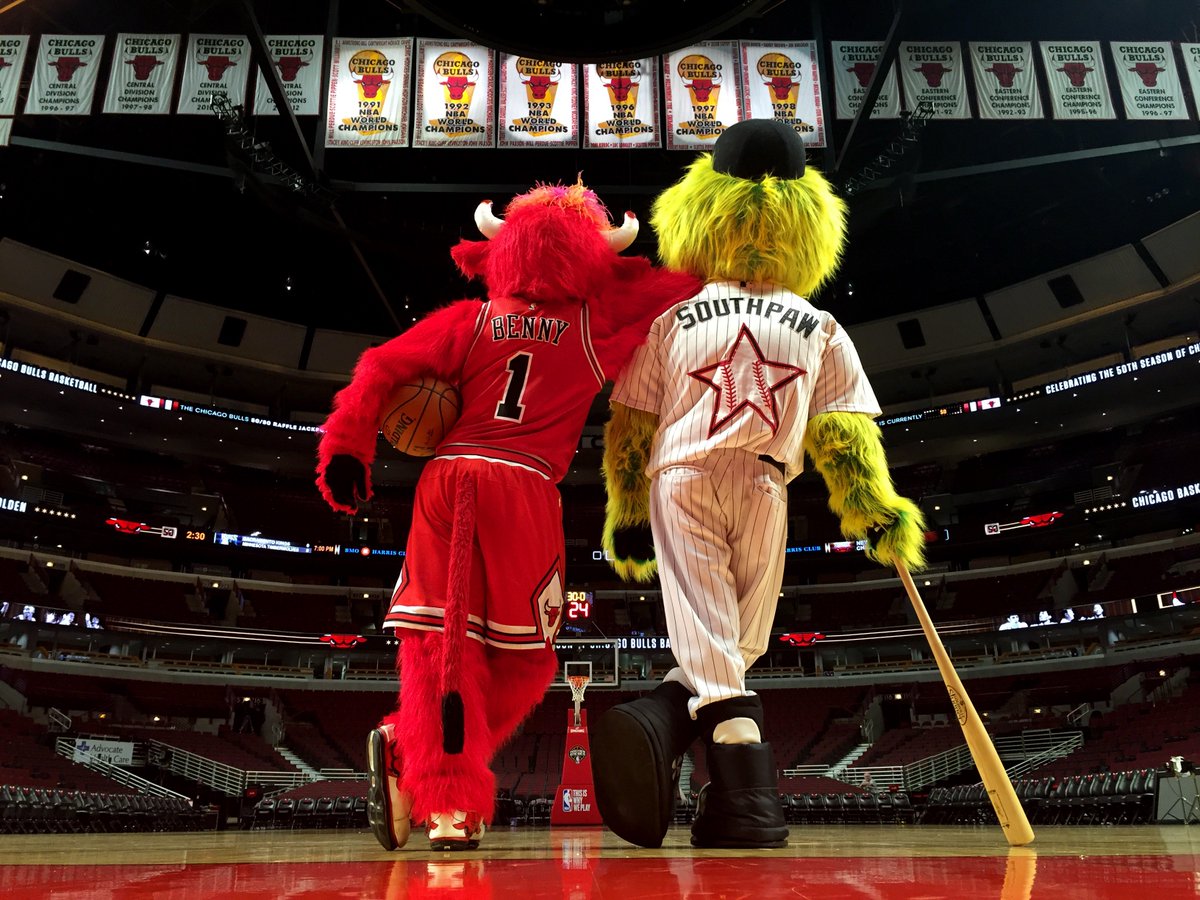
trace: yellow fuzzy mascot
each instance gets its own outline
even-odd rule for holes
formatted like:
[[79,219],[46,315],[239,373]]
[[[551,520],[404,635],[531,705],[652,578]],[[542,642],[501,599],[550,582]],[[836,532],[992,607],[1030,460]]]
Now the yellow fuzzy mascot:
[[690,840],[697,847],[771,848],[785,845],[788,833],[778,798],[773,752],[763,739],[762,700],[745,686],[745,670],[765,652],[784,574],[788,482],[802,471],[806,452],[823,477],[846,538],[869,539],[868,556],[884,565],[923,566],[924,524],[917,505],[895,493],[878,425],[879,406],[850,338],[833,317],[805,299],[837,271],[845,241],[846,207],[820,172],[806,166],[804,144],[793,128],[774,120],[748,120],[729,127],[654,203],[651,219],[664,265],[704,280],[700,293],[665,310],[614,385],[602,467],[608,495],[603,541],[617,573],[626,580],[648,581],[658,573],[676,665],[653,692],[607,711],[594,724],[592,742],[597,804],[606,825],[623,838],[642,847],[660,847],[672,817],[680,759],[697,736],[705,741],[709,782],[701,791]]

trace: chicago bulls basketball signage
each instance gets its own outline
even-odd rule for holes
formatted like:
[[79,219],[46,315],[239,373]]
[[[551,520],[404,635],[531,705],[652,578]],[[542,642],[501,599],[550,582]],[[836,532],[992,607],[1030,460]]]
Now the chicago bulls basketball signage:
[[182,69],[183,73],[176,113],[212,116],[212,99],[214,95],[222,95],[233,105],[245,105],[250,72],[253,67],[249,37],[240,35],[191,34]]
[[89,115],[91,110],[105,39],[103,35],[69,35],[47,34],[42,37],[31,76],[29,91],[24,110],[25,114]]
[[179,34],[149,34],[119,33],[116,39],[103,108],[103,113],[148,114],[169,114],[181,40]]
[[30,39],[28,35],[0,35],[0,116],[11,116],[15,112],[17,96],[21,81],[22,71]]
[[583,67],[584,108],[585,112],[584,145],[589,148],[642,147],[660,148],[662,143],[658,99],[658,70],[655,57],[587,65]]
[[414,147],[495,147],[493,88],[495,51],[479,45],[450,41],[420,39],[417,52],[417,78]]
[[667,115],[667,149],[710,149],[724,129],[742,119],[738,52],[736,42],[707,42],[676,51],[664,58],[663,72]]
[[1183,60],[1183,67],[1187,72],[1191,87],[1192,96],[1198,112],[1200,112],[1200,43],[1180,43],[1179,47]]
[[1170,42],[1142,42],[1114,41],[1109,43],[1127,119],[1189,119]]
[[[874,76],[883,47],[882,42],[874,41],[832,41],[831,45],[830,62],[835,89],[836,103],[836,114],[839,119],[851,119],[856,116]],[[888,70],[872,110],[871,118],[898,118],[900,102],[894,63]]]
[[968,45],[973,69],[979,118],[1004,120],[1040,119],[1044,116],[1037,84],[1031,41],[986,42],[971,41]]
[[898,64],[901,74],[905,110],[914,111],[922,104],[932,106],[936,120],[961,119],[970,118],[961,48],[957,41],[927,43],[901,42],[898,50]]
[[[266,35],[265,40],[272,65],[277,73],[290,109],[296,115],[316,115],[319,111],[322,71],[324,37],[320,35]],[[256,115],[278,115],[278,110],[262,71],[256,67],[256,82],[253,111]]]
[[412,37],[369,39],[338,38],[334,40],[330,62],[325,147],[407,147],[409,142],[408,130],[413,44]]
[[771,44],[744,42],[740,43],[745,118],[776,118],[792,126],[808,147],[826,147],[821,91],[820,72],[815,41],[796,42]]
[[499,105],[500,127],[498,141],[500,147],[541,146],[579,147],[578,116],[577,65],[502,54]]
[[1054,118],[1058,119],[1099,120],[1116,118],[1107,83],[1099,41],[1062,41],[1040,43],[1040,48],[1050,93]]

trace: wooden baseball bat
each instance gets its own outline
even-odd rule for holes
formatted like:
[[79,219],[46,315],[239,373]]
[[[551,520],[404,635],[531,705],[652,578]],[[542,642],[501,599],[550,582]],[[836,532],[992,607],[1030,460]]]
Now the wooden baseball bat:
[[897,562],[896,568],[930,646],[970,752],[1005,836],[1010,846],[1024,846],[1034,841],[1034,833],[1005,768],[971,701],[933,624],[907,568],[903,563]]

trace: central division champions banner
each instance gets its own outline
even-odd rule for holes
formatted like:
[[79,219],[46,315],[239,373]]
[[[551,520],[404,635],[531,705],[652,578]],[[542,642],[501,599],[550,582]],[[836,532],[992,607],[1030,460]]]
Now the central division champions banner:
[[29,35],[0,35],[0,116],[10,116],[15,113],[16,103],[21,80],[22,71],[29,43]]
[[501,76],[499,80],[499,147],[543,146],[579,147],[577,65],[501,54]]
[[1050,92],[1054,116],[1060,119],[1091,120],[1115,119],[1116,115],[1109,92],[1099,43],[1092,41],[1043,42],[1040,47]]
[[583,71],[585,148],[658,148],[662,145],[658,98],[658,70],[655,57],[631,60],[585,65]]
[[921,104],[932,107],[936,120],[968,119],[970,114],[961,49],[959,42],[937,43],[900,42],[897,61],[901,69],[906,111],[916,111]]
[[[266,35],[265,40],[272,66],[277,70],[289,108],[296,115],[315,115],[319,113],[324,37],[320,35]],[[257,115],[277,115],[278,111],[263,72],[257,67],[253,111]]]
[[40,47],[36,55],[24,112],[28,114],[85,115],[90,114],[99,71],[104,40],[104,35],[63,35],[47,34],[42,36]]
[[1185,119],[1189,118],[1170,42],[1115,42],[1109,42],[1127,119]]
[[667,123],[667,149],[710,149],[724,128],[741,119],[740,85],[737,42],[706,42],[673,52],[664,58],[664,76]]
[[826,147],[819,66],[815,41],[782,43],[761,43],[741,42],[741,66],[743,77],[743,93],[746,118],[775,118],[790,124],[802,138],[807,146],[817,148]]
[[[836,99],[836,114],[839,119],[852,119],[857,115],[876,70],[883,47],[882,41],[833,41],[831,45],[831,61]],[[894,63],[886,74],[884,82],[873,106],[870,118],[893,119],[898,117],[900,109],[900,100]]]
[[181,40],[178,34],[119,33],[117,37],[103,108],[103,113],[152,114],[169,114],[177,67]]
[[192,34],[184,57],[183,74],[176,113],[212,115],[212,100],[215,95],[224,95],[232,106],[244,105],[249,81],[249,74],[253,64],[249,39],[243,35]]
[[417,52],[417,79],[414,147],[495,147],[493,89],[495,51],[479,45],[454,41],[420,39]]
[[331,52],[325,142],[325,147],[406,147],[408,143],[409,91],[413,52],[413,37],[376,39],[335,38]]
[[969,46],[974,75],[979,116],[983,119],[1043,119],[1043,111],[1035,73],[1031,42],[972,42]]

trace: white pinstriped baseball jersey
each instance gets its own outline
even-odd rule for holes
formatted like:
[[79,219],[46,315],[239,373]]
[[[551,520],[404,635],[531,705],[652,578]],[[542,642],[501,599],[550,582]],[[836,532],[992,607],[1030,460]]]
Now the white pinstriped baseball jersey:
[[646,474],[652,476],[668,466],[696,463],[718,449],[737,448],[772,457],[785,465],[787,481],[803,471],[803,437],[808,418],[823,412],[860,412],[876,418],[881,411],[850,337],[829,313],[817,309],[809,301],[777,285],[722,282],[708,284],[696,296],[665,311],[653,323],[647,340],[616,380],[611,400],[658,415],[661,420]]

